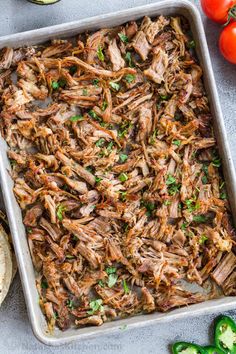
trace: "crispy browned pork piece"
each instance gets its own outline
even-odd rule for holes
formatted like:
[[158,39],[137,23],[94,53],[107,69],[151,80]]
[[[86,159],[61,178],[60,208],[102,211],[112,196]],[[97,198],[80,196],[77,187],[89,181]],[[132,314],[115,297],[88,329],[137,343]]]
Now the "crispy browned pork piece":
[[[235,232],[231,224],[229,206],[211,122],[211,115],[202,80],[202,72],[194,51],[195,43],[189,34],[189,26],[184,18],[160,17],[153,19],[146,17],[140,22],[132,22],[112,29],[106,28],[91,34],[80,35],[74,40],[57,40],[39,47],[17,49],[3,48],[0,55],[1,133],[8,144],[14,182],[14,192],[22,211],[33,263],[37,272],[37,284],[41,306],[51,330],[56,325],[63,330],[71,326],[100,325],[115,318],[156,311],[166,311],[173,308],[199,302],[217,296],[216,283],[226,295],[236,294],[236,258],[233,248]],[[211,281],[212,291],[192,292],[185,288],[186,281],[203,287]]]

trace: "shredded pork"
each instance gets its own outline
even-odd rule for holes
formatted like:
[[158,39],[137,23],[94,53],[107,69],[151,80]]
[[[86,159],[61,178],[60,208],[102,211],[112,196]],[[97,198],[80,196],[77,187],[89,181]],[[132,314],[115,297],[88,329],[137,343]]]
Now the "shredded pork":
[[9,48],[2,49],[0,58],[1,122],[1,133],[9,146],[9,157],[12,168],[11,173],[15,183],[14,192],[22,211],[33,262],[36,270],[40,304],[51,329],[56,325],[64,330],[71,326],[99,325],[110,320],[143,312],[166,311],[172,308],[199,302],[217,296],[213,290],[208,294],[185,289],[183,281],[205,287],[206,281],[216,282],[226,295],[235,294],[235,268],[236,260],[233,250],[235,232],[231,225],[229,205],[212,127],[210,110],[202,81],[202,74],[189,32],[189,26],[184,18],[169,18],[161,16],[154,20],[145,17],[141,23],[134,22],[111,29],[104,29],[93,34],[80,34],[75,41],[57,40],[48,45],[32,48],[14,50]]

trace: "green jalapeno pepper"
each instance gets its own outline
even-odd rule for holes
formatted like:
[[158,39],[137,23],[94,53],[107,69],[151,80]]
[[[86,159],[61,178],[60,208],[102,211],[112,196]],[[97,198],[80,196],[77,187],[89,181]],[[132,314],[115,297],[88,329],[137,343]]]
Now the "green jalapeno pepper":
[[204,347],[205,352],[208,354],[225,354],[225,351],[223,351],[220,349],[216,347],[212,346],[206,346],[208,347]]
[[201,347],[193,343],[181,342],[177,342],[172,346],[172,350],[173,354],[206,354],[206,351]]
[[226,316],[220,316],[217,321],[216,323],[215,330],[215,346],[223,351],[224,353],[229,354],[236,354],[236,325],[235,323],[230,317]]

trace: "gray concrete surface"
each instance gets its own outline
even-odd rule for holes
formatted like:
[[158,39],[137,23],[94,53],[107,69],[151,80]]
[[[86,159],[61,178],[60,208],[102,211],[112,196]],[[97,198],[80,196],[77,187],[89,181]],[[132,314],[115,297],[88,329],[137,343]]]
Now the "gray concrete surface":
[[[158,325],[132,330],[127,329],[117,335],[106,336],[96,339],[79,342],[58,348],[44,346],[35,339],[31,331],[27,315],[19,277],[17,276],[5,301],[0,310],[0,354],[50,353],[67,354],[79,353],[84,354],[113,354],[133,354],[165,354],[169,353],[169,343],[179,340],[195,341],[201,344],[207,344],[212,338],[211,327],[212,321],[219,313]],[[65,22],[103,13],[155,2],[154,0],[64,0],[50,7],[42,7],[29,3],[24,0],[0,0],[0,35],[4,35]],[[218,52],[217,41],[220,30],[218,26],[203,18],[221,102],[228,134],[228,138],[232,151],[235,164],[236,162],[236,146],[235,142],[236,134],[236,67],[225,62]],[[236,318],[236,310],[229,313]],[[194,1],[199,7],[199,0]]]

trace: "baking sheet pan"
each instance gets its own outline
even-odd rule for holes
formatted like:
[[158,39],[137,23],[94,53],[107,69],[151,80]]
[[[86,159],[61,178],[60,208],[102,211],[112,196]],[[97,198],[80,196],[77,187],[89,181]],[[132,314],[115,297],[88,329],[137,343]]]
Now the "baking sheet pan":
[[[0,142],[0,179],[4,201],[9,221],[18,263],[24,293],[29,316],[33,331],[36,337],[42,342],[49,345],[59,345],[80,339],[113,333],[120,330],[124,324],[131,328],[174,320],[180,318],[203,314],[217,310],[224,311],[236,307],[236,297],[227,297],[173,310],[167,313],[155,313],[147,315],[142,315],[106,323],[99,327],[89,327],[77,329],[70,329],[64,332],[58,329],[52,334],[47,333],[47,325],[38,303],[38,295],[35,284],[35,276],[24,228],[20,209],[12,191],[13,183],[9,175],[10,165],[6,154],[7,146],[1,137]],[[6,46],[16,47],[41,43],[51,39],[69,37],[85,31],[92,31],[100,28],[116,26],[131,20],[136,20],[146,15],[153,17],[160,15],[183,15],[189,20],[196,44],[196,49],[204,74],[204,83],[210,101],[211,109],[214,120],[215,132],[220,153],[223,163],[224,174],[233,215],[236,215],[236,182],[234,166],[229,149],[222,114],[220,107],[204,30],[200,15],[194,5],[185,0],[174,1],[168,0],[158,3],[99,16],[88,19],[8,36],[0,37],[0,48]]]

